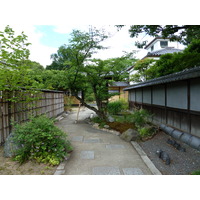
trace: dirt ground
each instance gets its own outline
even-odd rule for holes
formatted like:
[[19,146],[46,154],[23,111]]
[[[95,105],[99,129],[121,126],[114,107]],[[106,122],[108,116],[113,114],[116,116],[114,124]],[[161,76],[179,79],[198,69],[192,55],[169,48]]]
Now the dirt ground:
[[24,164],[20,165],[18,162],[14,161],[10,158],[5,158],[3,155],[3,146],[0,146],[0,175],[52,175],[55,173],[57,166],[54,166],[54,167],[46,165],[42,163],[41,164],[34,162],[29,161]]

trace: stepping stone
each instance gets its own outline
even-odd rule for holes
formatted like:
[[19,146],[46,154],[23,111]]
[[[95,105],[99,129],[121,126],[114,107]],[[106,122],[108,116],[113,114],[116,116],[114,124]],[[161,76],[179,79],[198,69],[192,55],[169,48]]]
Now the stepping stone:
[[124,145],[116,144],[110,144],[106,145],[106,148],[109,149],[124,149],[125,148]]
[[94,167],[92,170],[92,174],[95,175],[120,175],[120,172],[119,167]]
[[122,169],[125,176],[126,175],[144,175],[144,174],[141,169],[137,168],[124,168]]
[[80,159],[94,159],[94,151],[81,151],[80,157],[82,158]]
[[74,138],[73,136],[71,140],[75,142],[82,142],[83,140],[83,136],[74,136]]
[[100,141],[100,139],[98,138],[87,138],[89,139],[84,139],[84,143],[99,143]]

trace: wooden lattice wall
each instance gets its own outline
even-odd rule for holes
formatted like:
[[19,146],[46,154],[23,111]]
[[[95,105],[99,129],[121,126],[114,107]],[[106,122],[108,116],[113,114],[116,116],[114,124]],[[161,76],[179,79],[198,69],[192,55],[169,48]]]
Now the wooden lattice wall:
[[[19,95],[16,93],[24,93],[24,99],[23,99],[19,102],[13,102],[5,100],[4,95],[5,97],[4,93],[0,91],[0,145],[2,145],[7,137],[11,132],[12,131],[12,127],[11,122],[15,122],[20,123],[28,120],[31,115],[35,115],[34,116],[38,115],[45,114],[49,117],[55,117],[64,112],[64,93],[59,91],[54,91],[44,90],[38,93],[33,95],[33,94],[25,92],[22,90],[19,92],[12,93],[12,98],[14,94],[15,96]],[[30,101],[29,103],[25,101],[25,96],[29,95],[30,97],[34,98],[34,101]]]

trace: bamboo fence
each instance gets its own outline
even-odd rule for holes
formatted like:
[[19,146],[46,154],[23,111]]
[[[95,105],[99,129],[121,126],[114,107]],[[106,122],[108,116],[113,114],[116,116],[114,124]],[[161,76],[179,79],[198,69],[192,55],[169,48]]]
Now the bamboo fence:
[[[36,94],[32,94],[23,90],[11,94],[13,96],[11,97],[19,95],[24,96],[20,102],[14,102],[5,100],[4,95],[5,92],[0,91],[0,145],[4,144],[5,140],[12,130],[12,122],[16,122],[19,123],[24,122],[28,120],[30,116],[35,116],[39,115],[44,114],[49,118],[58,116],[64,112],[64,93],[59,91],[43,90],[40,92]],[[28,96],[35,100],[29,102],[25,101],[25,95],[27,98],[27,94]]]

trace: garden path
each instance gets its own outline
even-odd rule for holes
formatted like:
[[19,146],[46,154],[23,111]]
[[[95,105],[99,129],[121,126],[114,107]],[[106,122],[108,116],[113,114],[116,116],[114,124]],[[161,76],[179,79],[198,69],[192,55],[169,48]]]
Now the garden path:
[[71,112],[67,117],[63,119],[56,125],[68,134],[68,138],[71,142],[74,149],[70,157],[70,159],[64,162],[61,167],[65,170],[63,170],[65,175],[151,175],[152,173],[134,147],[129,143],[120,139],[120,137],[111,133],[93,128],[91,125],[87,124],[84,120],[91,115],[92,111],[85,108],[81,108],[79,117],[79,121],[75,123],[77,116],[77,111]]

